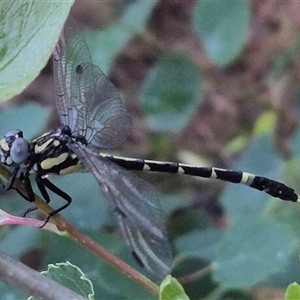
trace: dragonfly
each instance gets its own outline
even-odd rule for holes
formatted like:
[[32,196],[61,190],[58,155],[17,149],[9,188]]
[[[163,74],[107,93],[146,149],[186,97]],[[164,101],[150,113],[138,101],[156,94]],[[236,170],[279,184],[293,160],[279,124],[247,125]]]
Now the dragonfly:
[[280,182],[250,173],[212,167],[200,167],[179,163],[113,156],[106,153],[109,149],[117,147],[128,137],[132,126],[130,117],[122,102],[119,92],[97,65],[94,65],[83,35],[77,28],[73,20],[69,18],[65,24],[53,54],[55,97],[57,110],[61,126],[31,141],[24,139],[22,130],[11,130],[0,141],[0,162],[13,169],[5,188],[8,190],[12,188],[16,178],[20,179],[28,191],[27,201],[34,201],[34,193],[29,179],[31,175],[35,177],[38,189],[46,202],[50,202],[48,190],[52,191],[65,200],[65,204],[50,213],[47,219],[71,205],[72,198],[52,183],[47,176],[51,174],[65,175],[71,173],[88,171],[93,175],[116,219],[128,247],[139,265],[158,278],[163,278],[170,273],[172,261],[172,251],[168,238],[162,210],[156,191],[150,184],[131,171],[140,171],[161,172],[219,179],[224,181],[245,185],[286,201],[300,202],[299,197],[293,189]]

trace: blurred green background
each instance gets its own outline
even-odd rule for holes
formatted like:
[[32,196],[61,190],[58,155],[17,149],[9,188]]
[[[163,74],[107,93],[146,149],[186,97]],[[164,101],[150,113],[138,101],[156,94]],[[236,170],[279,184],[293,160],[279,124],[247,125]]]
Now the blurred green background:
[[[132,133],[127,140],[115,153],[128,156],[242,170],[284,182],[300,193],[299,182],[300,131],[298,125],[300,102],[299,85],[300,65],[299,46],[300,6],[299,2],[245,1],[125,1],[76,1],[72,9],[72,13],[84,31],[94,62],[106,73],[119,90],[133,121]],[[284,202],[244,186],[182,176],[155,174],[139,174],[153,184],[159,193],[175,255],[172,274],[180,280],[191,299],[281,299],[288,284],[300,280],[299,246],[300,242],[300,208],[298,204]],[[150,295],[107,265],[73,242],[43,230],[18,227],[2,227],[0,231],[0,250],[39,270],[45,270],[49,263],[69,261],[78,266],[93,283],[97,299],[152,299]],[[123,240],[93,177],[89,174],[75,174],[64,177],[52,177],[52,181],[73,198],[73,204],[61,214],[76,227],[137,268],[135,262],[130,258]],[[9,130],[20,128],[26,137],[31,138],[59,125],[55,109],[51,60],[35,80],[19,95],[9,101],[2,102],[0,109],[0,132],[2,137]],[[0,47],[0,84],[10,95],[15,89],[14,75],[26,73],[26,66],[19,63],[12,73],[3,73],[12,61],[5,62],[4,48]],[[1,209],[20,216],[30,205],[14,191],[6,193],[0,189]],[[0,283],[1,299],[20,299],[21,295]],[[51,194],[53,207],[60,206],[61,198]],[[31,18],[44,12],[34,6]],[[43,41],[36,40],[32,47],[45,47]],[[53,22],[61,16],[53,14]]]

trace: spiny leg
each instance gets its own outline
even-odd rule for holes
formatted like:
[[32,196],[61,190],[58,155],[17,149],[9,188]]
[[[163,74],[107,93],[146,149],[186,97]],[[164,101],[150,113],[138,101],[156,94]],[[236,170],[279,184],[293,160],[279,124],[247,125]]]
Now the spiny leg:
[[[23,194],[22,197],[31,202],[34,202],[34,194],[30,180],[28,174],[24,174],[22,173],[20,177],[20,178],[24,184],[26,188],[28,194],[28,198],[25,198]],[[27,214],[31,212],[36,210],[38,208],[34,206],[34,207],[29,208],[24,212],[23,217],[26,217]]]
[[[50,212],[41,228],[43,228],[49,221],[52,216],[58,213],[63,210],[71,204],[72,200],[72,198],[67,194],[57,187],[47,179],[45,178],[41,178],[40,176],[36,176],[35,180],[36,178],[37,185],[46,203],[50,203],[50,198],[48,193],[46,189],[47,188],[62,198],[67,201],[67,203],[57,209]],[[30,182],[28,177],[27,175],[27,179],[25,178],[24,177],[24,182],[27,189],[30,195],[32,191],[32,194],[33,200],[29,200],[32,202],[34,201],[34,196]],[[27,209],[23,216],[24,217],[29,213],[36,210],[37,208],[38,207],[34,207]]]
[[50,212],[41,228],[45,226],[49,221],[51,217],[60,212],[66,208],[71,204],[72,200],[72,199],[68,194],[64,192],[56,186],[46,178],[37,177],[37,183],[40,190],[40,191],[45,199],[45,200],[48,204],[50,202],[50,198],[45,188],[46,187],[53,192],[62,198],[67,201],[67,203],[57,209],[56,209],[51,212]]
[[[26,196],[23,192],[22,194],[17,188],[16,190],[24,199],[30,202],[34,202],[34,194],[31,183],[30,181],[28,172],[21,172],[20,176],[19,174],[19,179],[24,185],[27,192],[27,194]],[[16,167],[12,173],[5,188],[6,190],[10,190],[12,187],[16,178],[17,174],[19,170],[19,167]],[[23,217],[26,217],[27,214],[37,209],[36,207],[33,207],[28,209],[23,213]]]
[[[50,202],[50,198],[46,190],[45,185],[41,182],[41,178],[38,176],[36,176],[35,179],[38,187],[41,193],[44,200],[48,203]],[[26,217],[27,214],[36,210],[37,210],[37,207],[34,206],[26,210],[23,216],[24,217]],[[32,189],[32,187],[31,187],[30,188],[32,192],[32,197],[34,197]],[[28,187],[27,190],[29,190]],[[45,225],[44,223],[43,227]],[[30,185],[31,186],[31,183]]]

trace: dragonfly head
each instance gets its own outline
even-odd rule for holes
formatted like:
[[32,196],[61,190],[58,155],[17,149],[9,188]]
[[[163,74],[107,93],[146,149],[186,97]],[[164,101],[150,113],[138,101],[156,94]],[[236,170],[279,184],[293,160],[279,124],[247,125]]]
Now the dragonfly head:
[[4,138],[0,140],[0,162],[8,166],[14,166],[20,164],[24,162],[28,156],[29,152],[29,145],[28,141],[23,138],[23,132],[19,130],[14,130],[7,133]]

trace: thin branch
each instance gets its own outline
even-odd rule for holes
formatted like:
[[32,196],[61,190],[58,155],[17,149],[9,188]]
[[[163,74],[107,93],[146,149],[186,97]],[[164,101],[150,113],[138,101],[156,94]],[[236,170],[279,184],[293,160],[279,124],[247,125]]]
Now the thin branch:
[[50,279],[40,273],[17,261],[11,258],[0,252],[0,277],[2,281],[9,285],[21,290],[29,296],[35,297],[36,299],[51,300],[71,299],[74,300],[86,300],[85,298],[69,289]]

